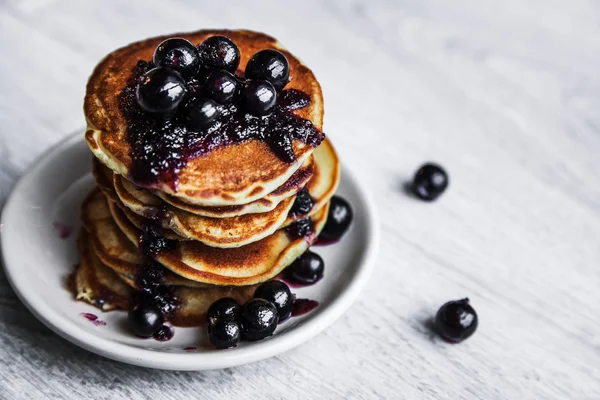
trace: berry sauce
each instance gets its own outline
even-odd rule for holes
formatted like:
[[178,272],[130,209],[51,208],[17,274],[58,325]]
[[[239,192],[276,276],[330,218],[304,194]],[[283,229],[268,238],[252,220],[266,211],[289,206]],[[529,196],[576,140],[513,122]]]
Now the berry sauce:
[[[154,260],[162,251],[172,251],[175,246],[175,242],[164,238],[158,231],[152,222],[147,222],[139,239],[139,247],[145,261],[144,269],[142,267],[135,278],[135,282],[140,291],[134,295],[133,302],[139,302],[150,301],[158,306],[166,320],[172,318],[173,314],[180,304],[180,300],[174,293],[171,287],[162,284],[163,276],[166,268]],[[161,337],[168,337],[167,333]]]
[[314,199],[310,195],[309,190],[305,187],[297,193],[296,198],[292,207],[289,214],[290,217],[295,218],[308,214],[312,209],[314,207],[315,203]]
[[106,324],[106,322],[99,320],[97,316],[95,314],[89,313],[81,313],[80,315],[86,319],[91,322],[96,326],[105,326]]
[[55,232],[58,237],[62,239],[66,239],[70,237],[74,231],[74,227],[60,222],[54,222],[53,225]]
[[292,312],[290,316],[295,317],[304,315],[314,310],[319,304],[317,301],[308,299],[296,299],[292,306]]
[[312,219],[309,217],[298,220],[289,226],[285,228],[287,234],[290,240],[295,240],[300,238],[304,238],[309,241],[313,241],[315,234],[315,230],[314,225]]
[[327,239],[319,236],[317,239],[317,241],[312,245],[317,246],[327,246],[335,244],[339,242],[341,240],[339,239]]
[[175,192],[177,189],[178,175],[190,159],[204,155],[216,148],[253,139],[262,140],[269,144],[274,153],[284,161],[289,162],[294,161],[293,151],[290,155],[292,139],[297,139],[310,146],[317,147],[326,136],[309,121],[294,115],[291,111],[307,107],[310,103],[310,98],[306,93],[296,90],[284,90],[278,94],[277,103],[270,115],[257,118],[239,109],[239,101],[222,107],[221,114],[212,126],[205,129],[194,130],[187,128],[181,115],[177,114],[166,117],[145,112],[139,106],[136,99],[136,86],[140,82],[144,73],[153,67],[152,63],[139,60],[127,85],[120,94],[119,105],[127,123],[127,139],[129,143],[132,162],[129,179],[140,186],[147,188],[155,188],[159,183],[167,183]]

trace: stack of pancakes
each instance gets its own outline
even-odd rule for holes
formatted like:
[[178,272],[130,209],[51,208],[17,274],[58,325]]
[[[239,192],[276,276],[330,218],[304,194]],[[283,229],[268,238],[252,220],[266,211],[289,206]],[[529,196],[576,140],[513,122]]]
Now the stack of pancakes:
[[[201,156],[192,159],[178,172],[177,184],[159,181],[143,188],[131,181],[132,160],[130,144],[127,139],[127,124],[118,103],[119,96],[138,60],[150,60],[157,45],[168,37],[159,37],[135,43],[109,54],[96,68],[88,84],[84,108],[88,126],[86,139],[94,155],[93,174],[97,184],[82,205],[83,228],[79,241],[81,261],[73,277],[73,288],[77,298],[106,310],[127,308],[130,296],[141,288],[143,277],[151,266],[140,248],[145,234],[168,246],[153,254],[154,261],[161,266],[160,284],[168,288],[178,300],[178,306],[170,319],[173,324],[185,326],[202,324],[207,308],[218,298],[231,296],[242,303],[251,297],[257,284],[273,278],[305,252],[316,240],[327,219],[330,198],[337,188],[340,175],[338,157],[327,138],[316,148],[297,140],[292,141],[295,161],[289,163],[279,159],[264,141],[253,139],[216,148]],[[312,122],[317,129],[322,129],[323,101],[320,86],[310,70],[272,38],[262,34],[245,31],[200,31],[196,33],[175,35],[197,43],[212,35],[225,35],[237,44],[241,52],[240,75],[252,54],[261,49],[274,48],[285,54],[289,61],[291,81],[285,88],[299,90],[310,96],[309,106],[295,111],[296,115]],[[309,212],[299,213],[296,198],[308,192],[314,203]],[[305,224],[309,217],[313,227],[309,234],[297,235],[298,220]]]

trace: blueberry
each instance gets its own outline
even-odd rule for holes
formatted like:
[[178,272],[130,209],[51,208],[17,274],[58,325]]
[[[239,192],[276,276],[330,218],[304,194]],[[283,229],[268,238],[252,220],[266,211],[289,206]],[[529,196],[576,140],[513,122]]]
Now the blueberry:
[[431,163],[427,163],[422,166],[419,169],[415,174],[412,187],[414,194],[422,200],[430,201],[434,200],[445,191],[449,183],[447,172],[441,166]]
[[238,81],[236,77],[228,71],[222,70],[214,70],[207,78],[203,86],[204,93],[210,98],[221,104],[228,104],[233,100],[238,88]]
[[254,294],[254,297],[264,299],[274,304],[277,310],[279,321],[283,321],[289,317],[291,313],[294,298],[288,286],[284,282],[277,280],[273,280],[264,283],[258,287]]
[[438,310],[435,320],[435,325],[438,332],[441,336],[449,341],[458,343],[470,337],[475,331],[478,325],[478,317],[474,309],[469,303],[469,298],[460,300],[447,302]]
[[[167,239],[151,224],[145,224],[142,233],[139,238],[138,245],[142,254],[146,259],[147,261],[156,258],[161,252],[169,250],[175,246],[175,241]],[[163,269],[159,267],[156,269]]]
[[174,111],[186,95],[186,85],[184,79],[181,74],[174,70],[167,68],[157,67],[147,72],[143,75],[141,83],[139,83],[136,89],[136,98],[138,103],[143,110],[154,113],[168,113]]
[[289,72],[290,72],[288,60],[281,52],[273,49],[266,49],[258,52],[251,57],[245,69],[245,77],[249,79],[262,79],[271,82],[277,90],[281,90],[289,82]]
[[272,335],[276,328],[278,323],[278,314],[275,305],[268,301],[267,300],[255,298],[245,303],[242,308],[241,319],[244,338],[251,341],[255,341],[260,340]]
[[304,238],[314,233],[314,224],[311,218],[307,216],[307,218],[300,219],[295,222],[286,228],[287,233],[292,236],[293,239],[300,238]]
[[206,128],[213,124],[220,114],[220,109],[215,101],[205,97],[199,97],[186,104],[184,112],[184,118],[186,126],[191,129],[197,129],[197,130]]
[[136,304],[128,311],[128,324],[132,332],[138,336],[146,338],[151,337],[155,334],[162,325],[164,321],[164,317],[158,308],[150,304]]
[[290,266],[285,269],[285,278],[291,282],[307,285],[314,284],[322,278],[324,273],[324,261],[319,255],[310,251],[307,251],[294,261]]
[[223,317],[227,317],[239,320],[241,310],[241,306],[235,299],[231,298],[221,298],[213,303],[209,308],[207,312],[207,318],[209,323]]
[[153,61],[156,66],[163,67],[169,67],[179,72],[186,77],[190,77],[197,73],[200,65],[200,60],[195,46],[187,40],[182,38],[170,38],[160,43],[156,49],[153,56]]
[[307,188],[305,187],[296,194],[296,197],[293,205],[291,211],[293,215],[305,215],[309,213],[313,208],[315,203],[310,194]]
[[265,115],[269,113],[276,104],[277,96],[275,88],[270,82],[263,80],[247,80],[242,88],[242,98],[244,107],[253,115]]
[[327,219],[326,223],[320,235],[323,238],[327,240],[338,240],[343,236],[351,224],[353,217],[353,212],[348,202],[339,196],[333,196],[331,200]]
[[236,346],[241,340],[242,330],[239,323],[232,318],[226,316],[216,319],[213,323],[209,323],[208,328],[209,341],[218,349],[223,349]]
[[208,38],[198,45],[197,48],[200,58],[201,65],[205,70],[210,71],[216,69],[223,69],[231,72],[235,72],[240,62],[240,53],[238,47],[228,38],[224,36],[213,36]]

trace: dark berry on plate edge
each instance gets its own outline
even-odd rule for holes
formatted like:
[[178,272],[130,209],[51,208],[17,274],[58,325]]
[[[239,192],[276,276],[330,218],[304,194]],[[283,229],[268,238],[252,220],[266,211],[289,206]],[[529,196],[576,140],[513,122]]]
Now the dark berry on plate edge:
[[323,238],[327,240],[337,240],[343,236],[351,224],[353,217],[353,212],[348,202],[339,196],[333,196],[330,202],[330,206],[326,223],[320,235]]
[[438,310],[435,320],[435,325],[438,332],[442,337],[449,341],[458,343],[470,337],[475,331],[478,325],[478,317],[474,309],[469,303],[469,298],[460,300],[447,302]]
[[273,49],[266,49],[258,52],[251,57],[245,69],[245,77],[249,79],[262,79],[271,82],[277,90],[281,90],[289,82],[289,72],[290,72],[288,60],[281,52]]
[[136,304],[128,311],[128,323],[131,330],[135,335],[146,338],[151,337],[155,334],[162,325],[164,321],[164,317],[158,308],[149,304]]
[[247,80],[242,88],[242,97],[243,105],[247,111],[254,115],[260,116],[268,114],[276,104],[277,96],[276,90],[270,82],[263,80]]
[[235,299],[231,298],[222,298],[215,301],[209,308],[207,312],[207,316],[209,323],[223,317],[228,317],[233,318],[239,320],[241,310],[241,306]]
[[186,126],[192,129],[202,129],[208,127],[213,124],[220,114],[219,106],[214,100],[204,97],[198,97],[185,105],[184,115]]
[[294,298],[288,286],[284,282],[277,280],[273,280],[264,283],[258,287],[254,294],[254,297],[264,299],[274,304],[277,310],[279,321],[283,321],[289,317],[291,313]]
[[286,279],[293,283],[297,283],[309,285],[317,282],[323,277],[324,271],[324,260],[317,254],[308,250],[294,261],[290,266],[286,268],[284,274]]
[[186,85],[184,79],[181,74],[174,70],[167,68],[157,67],[145,73],[142,78],[136,89],[136,94],[137,102],[144,111],[155,113],[168,113],[174,111],[185,96],[186,92]]
[[199,57],[195,46],[187,40],[182,38],[170,38],[160,43],[154,52],[153,59],[154,64],[159,67],[169,67],[179,72],[186,77],[190,77],[197,73],[200,65]]
[[297,193],[294,203],[292,207],[292,213],[295,215],[305,215],[309,213],[313,208],[315,203],[310,194],[307,188],[305,187]]
[[263,299],[255,298],[245,303],[242,308],[241,319],[243,330],[243,335],[245,339],[252,341],[260,340],[272,335],[277,327],[278,321],[278,314],[275,305],[268,301]]
[[434,200],[445,191],[449,183],[448,175],[442,167],[436,164],[431,163],[427,163],[422,166],[419,169],[414,175],[412,187],[413,191],[416,196],[423,200],[430,201]]
[[241,340],[242,330],[239,323],[233,318],[225,316],[217,319],[212,323],[209,323],[208,328],[209,341],[218,349],[223,349],[236,346]]
[[238,85],[238,79],[231,73],[224,70],[215,70],[208,76],[203,86],[205,95],[221,104],[227,104],[232,101],[237,91]]
[[172,339],[174,335],[174,333],[173,329],[166,325],[162,325],[156,332],[154,335],[154,339],[155,339],[162,342],[168,341]]
[[240,62],[240,53],[238,47],[228,38],[224,36],[213,36],[208,38],[198,45],[197,49],[200,57],[201,67],[206,70],[223,69],[231,72],[235,72]]

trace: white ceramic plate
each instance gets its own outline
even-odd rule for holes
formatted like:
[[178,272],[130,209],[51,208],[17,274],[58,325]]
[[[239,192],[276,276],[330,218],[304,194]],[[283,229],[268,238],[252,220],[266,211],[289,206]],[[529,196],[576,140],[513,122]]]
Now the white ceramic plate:
[[[239,365],[267,358],[290,349],[313,337],[337,319],[353,302],[370,275],[378,245],[378,226],[373,203],[347,168],[343,168],[339,194],[348,200],[353,207],[355,218],[350,230],[339,244],[312,248],[325,259],[325,277],[315,285],[292,290],[298,297],[316,300],[321,304],[312,312],[304,316],[292,318],[278,327],[274,336],[259,342],[244,342],[234,349],[216,350],[210,346],[203,328],[175,328],[175,336],[171,341],[162,342],[134,337],[124,328],[125,312],[117,311],[104,313],[90,305],[75,301],[65,286],[65,280],[78,261],[75,240],[80,227],[79,208],[81,201],[94,184],[91,174],[91,154],[80,132],[46,152],[45,156],[31,167],[16,186],[3,211],[1,240],[6,275],[16,293],[33,314],[52,330],[66,339],[90,351],[118,361],[153,368],[184,370],[216,369]],[[83,313],[92,313],[98,316],[96,323],[84,318]]]

